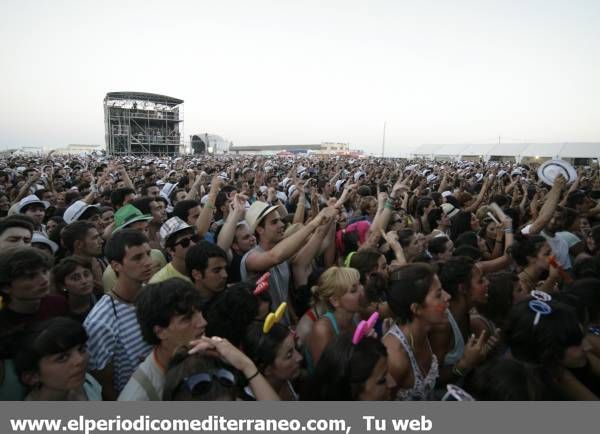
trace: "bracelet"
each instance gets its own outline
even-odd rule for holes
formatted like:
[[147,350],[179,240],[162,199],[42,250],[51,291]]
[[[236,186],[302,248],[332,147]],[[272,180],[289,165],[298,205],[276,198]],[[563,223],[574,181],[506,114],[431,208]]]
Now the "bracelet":
[[209,209],[214,209],[215,207],[214,205],[209,202],[206,202],[204,206],[208,208]]
[[255,373],[249,377],[247,377],[247,381],[249,382],[260,374],[260,371],[258,370],[257,369],[256,373]]
[[385,203],[384,208],[390,209],[394,209],[394,202],[393,202],[389,199],[387,199]]
[[514,228],[511,227],[507,228],[503,230],[505,234],[506,233],[513,233],[513,229]]

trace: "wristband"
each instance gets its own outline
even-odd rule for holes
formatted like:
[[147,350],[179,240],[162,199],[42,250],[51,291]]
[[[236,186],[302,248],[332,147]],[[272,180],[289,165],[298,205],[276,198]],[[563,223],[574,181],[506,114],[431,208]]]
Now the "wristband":
[[209,202],[207,202],[205,203],[205,207],[207,207],[209,209],[214,209],[215,207],[214,205]]
[[247,381],[249,382],[260,374],[260,372],[258,369],[254,374],[249,377],[247,377]]

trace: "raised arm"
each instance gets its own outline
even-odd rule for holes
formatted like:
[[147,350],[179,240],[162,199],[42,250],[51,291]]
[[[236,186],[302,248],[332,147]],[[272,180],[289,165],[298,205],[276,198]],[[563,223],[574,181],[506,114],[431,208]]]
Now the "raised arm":
[[326,208],[324,211],[324,217],[321,224],[310,237],[308,241],[300,250],[293,260],[293,264],[306,267],[311,264],[312,260],[320,253],[322,243],[327,239],[330,232],[331,225],[334,224],[338,213],[338,210],[334,208]]
[[294,234],[280,241],[271,249],[263,252],[253,251],[249,254],[246,260],[246,266],[248,271],[255,272],[267,271],[274,266],[287,260],[299,251],[306,239],[321,223],[324,218],[323,211],[318,216]]
[[41,175],[38,171],[29,180],[25,182],[25,183],[15,198],[13,202],[13,203],[17,203],[18,202],[22,199],[30,194],[30,190],[33,185],[38,181]]
[[219,234],[217,241],[217,245],[227,252],[228,256],[232,257],[230,249],[234,239],[237,225],[243,218],[245,213],[245,203],[247,199],[246,196],[240,194],[236,194],[233,200],[233,208],[229,214]]
[[329,230],[329,224],[324,224],[315,230],[303,247],[300,250],[292,259],[292,266],[294,282],[297,287],[306,284],[312,270],[312,262],[318,255],[323,241],[326,237]]
[[388,244],[391,250],[393,251],[395,258],[390,265],[393,269],[398,268],[407,264],[403,249],[398,240],[398,235],[396,231],[391,231],[386,234],[382,229],[381,234]]
[[277,193],[275,189],[276,188],[270,187],[268,188],[268,192],[267,201],[272,205],[278,205],[280,206],[279,211],[280,215],[282,218],[288,215],[288,212],[286,208],[284,203],[277,197]]
[[569,189],[560,202],[559,205],[563,207],[567,205],[567,202],[570,194],[578,189],[580,180],[579,176],[571,185]]
[[[195,179],[189,190],[186,195],[185,200],[196,200],[198,197],[199,192],[203,181],[204,181],[204,177],[201,175],[196,175]],[[191,180],[191,175],[190,178]]]
[[134,184],[130,178],[125,167],[120,165],[118,171],[126,187],[130,188],[136,192],[138,192],[137,191]]
[[299,223],[304,223],[305,213],[305,203],[306,199],[304,187],[301,183],[297,183],[296,186],[295,193],[297,193],[297,200],[296,209],[294,215],[293,222],[294,224]]
[[399,197],[402,192],[407,191],[409,187],[407,181],[403,181],[399,178],[394,185],[390,194],[390,198],[385,201],[383,209],[376,214],[372,224],[369,229],[369,236],[370,242],[378,242],[381,235],[381,231],[385,231],[388,225],[393,212],[394,204],[393,202]]
[[486,179],[478,196],[474,203],[464,209],[465,212],[474,212],[480,207],[483,202],[487,192],[492,184],[494,179],[494,175],[490,175]]
[[212,220],[216,197],[220,190],[223,184],[223,180],[219,176],[214,176],[211,183],[211,188],[208,197],[208,199],[203,207],[199,216],[196,223],[196,227],[198,235],[202,238],[208,231]]
[[546,195],[544,203],[540,211],[538,216],[532,224],[529,230],[529,235],[539,234],[550,221],[557,207],[561,197],[562,189],[565,184],[565,178],[560,174],[555,180],[550,192]]
[[448,175],[446,171],[444,171],[444,174],[439,187],[438,190],[439,193],[445,192],[448,186]]
[[497,218],[500,222],[500,227],[504,233],[504,251],[502,255],[492,260],[478,262],[477,264],[484,274],[486,274],[502,270],[509,266],[512,260],[508,252],[509,247],[513,244],[514,240],[512,221],[501,209],[496,203],[492,203],[489,208],[496,214]]
[[211,355],[219,358],[243,373],[254,396],[258,401],[267,400],[278,401],[280,398],[252,360],[245,354],[233,345],[226,339],[212,336],[211,338],[203,337],[199,340],[193,341],[189,344],[195,346],[190,350],[190,354],[204,352],[208,355]]

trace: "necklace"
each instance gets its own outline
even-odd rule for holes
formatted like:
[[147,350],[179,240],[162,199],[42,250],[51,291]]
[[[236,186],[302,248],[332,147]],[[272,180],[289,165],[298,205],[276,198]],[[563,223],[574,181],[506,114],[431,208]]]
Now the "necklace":
[[111,294],[117,299],[122,302],[128,304],[133,304],[133,301],[126,300],[126,299],[121,296],[113,289],[112,291],[111,289]]
[[414,344],[414,339],[412,333],[413,332],[409,329],[407,329],[409,340],[409,345],[416,354],[416,350]]
[[[414,344],[414,338],[411,330],[407,326],[408,343],[411,349],[412,349],[414,360],[418,369],[420,375],[425,375],[426,372],[419,362],[418,358],[417,357],[417,351]],[[426,338],[426,342],[428,342],[428,338]]]

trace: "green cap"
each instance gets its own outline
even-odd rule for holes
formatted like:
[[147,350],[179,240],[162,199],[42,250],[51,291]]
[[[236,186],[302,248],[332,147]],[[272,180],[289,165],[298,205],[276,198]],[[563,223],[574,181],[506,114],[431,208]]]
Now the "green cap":
[[144,214],[137,208],[131,204],[127,204],[114,213],[114,221],[115,225],[113,231],[114,232],[125,228],[129,225],[141,221],[150,221],[153,217],[148,214]]

